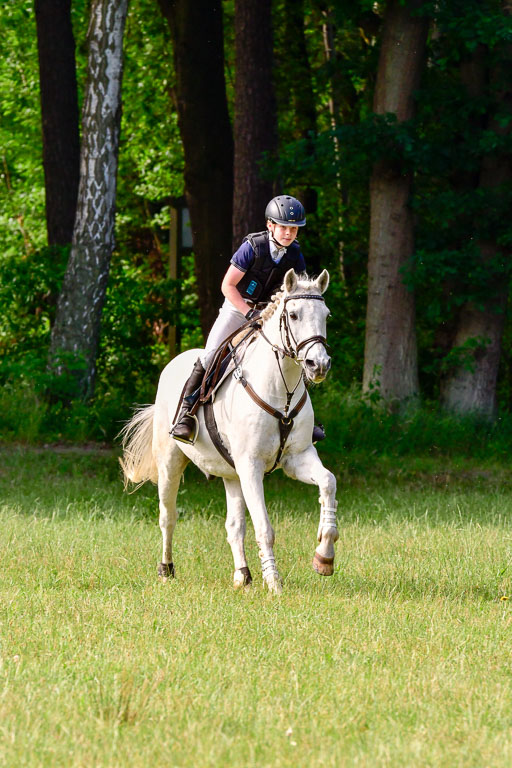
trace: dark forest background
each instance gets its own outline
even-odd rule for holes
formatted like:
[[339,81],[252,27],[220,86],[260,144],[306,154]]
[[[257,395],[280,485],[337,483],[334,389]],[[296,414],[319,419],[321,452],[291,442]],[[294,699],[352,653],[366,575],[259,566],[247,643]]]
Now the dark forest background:
[[[308,223],[299,238],[311,275],[326,267],[331,274],[329,339],[334,360],[331,380],[313,395],[324,418],[333,421],[351,402],[358,435],[377,408],[380,420],[413,424],[425,442],[440,442],[434,426],[450,416],[485,424],[486,434],[508,421],[512,399],[512,330],[507,313],[510,289],[511,209],[512,3],[503,0],[431,1],[203,0],[6,0],[0,22],[1,156],[0,397],[2,434],[27,439],[112,439],[133,403],[151,402],[176,333],[181,351],[201,343],[220,305],[220,283],[232,252],[247,232],[263,229],[265,204],[275,194],[289,192],[305,202]],[[193,248],[181,250],[177,274],[169,265],[174,212],[185,204],[190,213]],[[338,424],[333,443],[355,439]]]

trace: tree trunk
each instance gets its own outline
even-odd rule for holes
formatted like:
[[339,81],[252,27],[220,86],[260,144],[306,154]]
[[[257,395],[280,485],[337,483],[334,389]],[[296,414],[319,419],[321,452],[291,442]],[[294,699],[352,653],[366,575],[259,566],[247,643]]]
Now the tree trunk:
[[[317,129],[317,120],[315,96],[312,81],[312,74],[306,42],[305,27],[306,11],[303,0],[285,0],[284,7],[285,18],[283,48],[277,55],[282,55],[277,65],[280,75],[282,99],[286,99],[285,104],[291,98],[294,110],[293,114],[294,138],[304,140],[309,154],[314,155],[314,139]],[[293,192],[304,205],[308,216],[316,212],[318,201],[317,191],[314,187],[305,185],[297,187]],[[320,249],[314,249],[307,254],[308,268],[315,274],[319,274],[322,269]],[[308,242],[314,242],[318,237],[313,218],[308,218],[307,235]],[[282,75],[283,69],[287,74]]]
[[[501,257],[503,270],[489,281],[489,298],[482,307],[468,301],[461,309],[452,349],[463,352],[461,363],[454,366],[441,384],[441,404],[447,409],[460,414],[474,413],[491,419],[495,417],[497,409],[496,389],[503,331],[508,300],[511,250],[500,245],[496,242],[480,242],[479,247],[483,264]],[[512,159],[509,154],[493,153],[483,157],[479,187],[488,191],[512,181]],[[487,130],[501,136],[511,133],[510,123],[504,125],[491,117]],[[512,114],[512,89],[503,94],[503,101],[508,102],[508,114]],[[510,70],[505,78],[510,90],[511,75]]]
[[43,145],[43,158],[46,198],[46,220],[49,245],[63,245],[71,243],[75,216],[79,176],[80,151],[78,122],[79,118],[75,58],[75,45],[71,22],[71,0],[35,0],[35,11],[38,45]]
[[277,151],[277,124],[276,107],[272,79],[272,65],[273,53],[271,19],[271,0],[235,0],[235,98],[234,121],[234,186],[233,209],[233,248],[237,248],[246,233],[264,229],[264,215],[266,206],[276,191],[271,180],[263,178],[261,165],[265,153],[273,157]]
[[[400,163],[383,159],[375,165],[370,182],[371,215],[368,272],[368,290],[363,391],[367,392],[377,385],[383,400],[403,403],[418,396],[418,382],[414,295],[404,286],[401,271],[413,254],[414,244],[414,229],[412,213],[409,205],[412,177],[400,167]],[[414,115],[414,92],[418,85],[422,71],[428,24],[426,19],[410,15],[423,4],[418,0],[403,5],[397,0],[391,0],[385,17],[373,107],[376,114],[394,113],[398,122],[409,120]]]
[[60,377],[65,396],[89,396],[93,392],[101,315],[105,297],[111,255],[114,245],[114,232],[117,164],[121,114],[122,46],[124,28],[127,11],[127,0],[93,0],[88,36],[89,54],[82,120],[81,174],[78,194],[77,211],[71,252],[57,308],[56,320],[52,332],[49,363],[50,370]]
[[[501,286],[496,286],[496,295],[482,308],[468,302],[461,310],[452,349],[458,348],[466,352],[461,356],[464,361],[455,366],[441,384],[441,404],[447,409],[459,414],[475,413],[491,419],[495,417],[497,408],[496,397],[496,386],[506,308],[508,296],[508,280],[503,280]],[[489,244],[481,247],[483,259],[496,256],[497,252],[496,246]]]
[[190,215],[202,331],[206,335],[214,321],[222,297],[220,286],[231,257],[231,235],[233,180],[233,145],[225,92],[222,15],[222,0],[196,0],[159,0],[160,8],[169,25],[174,48],[174,61],[176,76],[176,98],[178,119],[185,157],[185,191]]

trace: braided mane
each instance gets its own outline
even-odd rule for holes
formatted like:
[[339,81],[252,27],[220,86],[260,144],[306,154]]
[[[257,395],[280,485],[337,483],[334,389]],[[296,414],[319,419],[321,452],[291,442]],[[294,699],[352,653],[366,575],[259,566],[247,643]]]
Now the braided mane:
[[281,299],[284,295],[284,291],[280,291],[271,296],[271,300],[262,312],[261,315],[262,320],[265,321],[269,320],[273,315],[277,309],[280,303]]
[[[261,313],[261,317],[264,322],[270,319],[278,308],[285,293],[283,286],[281,286],[281,290],[272,295],[269,303]],[[303,293],[307,291],[315,281],[305,273],[302,273],[299,277],[296,290],[299,293]]]

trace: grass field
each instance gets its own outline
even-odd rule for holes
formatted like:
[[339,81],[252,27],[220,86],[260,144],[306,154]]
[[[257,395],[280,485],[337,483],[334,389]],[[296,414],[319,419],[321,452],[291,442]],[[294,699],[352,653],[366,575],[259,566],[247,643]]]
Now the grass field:
[[282,597],[272,597],[263,589],[251,526],[248,535],[250,564],[256,584],[247,594],[232,591],[232,556],[225,540],[223,486],[191,471],[180,493],[180,516],[175,541],[176,581],[160,585],[155,577],[160,548],[155,489],[148,486],[131,495],[123,494],[115,456],[111,453],[3,448],[0,453],[0,766],[102,767],[151,766],[416,766],[511,766],[512,754],[512,470],[462,461],[407,459],[407,463],[377,459],[338,468],[340,536],[335,575],[327,580],[311,571],[318,515],[315,489],[286,480],[279,472],[269,478],[267,500],[277,536],[276,553],[285,588]]

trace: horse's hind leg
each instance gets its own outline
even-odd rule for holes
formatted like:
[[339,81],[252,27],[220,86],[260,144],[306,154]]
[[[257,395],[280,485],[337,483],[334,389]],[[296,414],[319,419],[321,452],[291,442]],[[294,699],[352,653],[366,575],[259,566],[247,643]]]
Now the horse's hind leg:
[[227,534],[227,538],[232,550],[235,570],[234,575],[234,586],[236,589],[252,584],[252,577],[249,569],[247,563],[244,544],[246,529],[246,519],[245,515],[246,507],[245,502],[239,480],[238,479],[224,479],[227,505],[226,530]]
[[161,454],[156,457],[158,469],[159,519],[159,524],[162,534],[162,560],[158,567],[158,576],[165,581],[169,578],[174,576],[174,568],[172,554],[172,539],[177,517],[176,500],[181,478],[189,459],[183,454],[174,441],[169,438],[169,442]]

